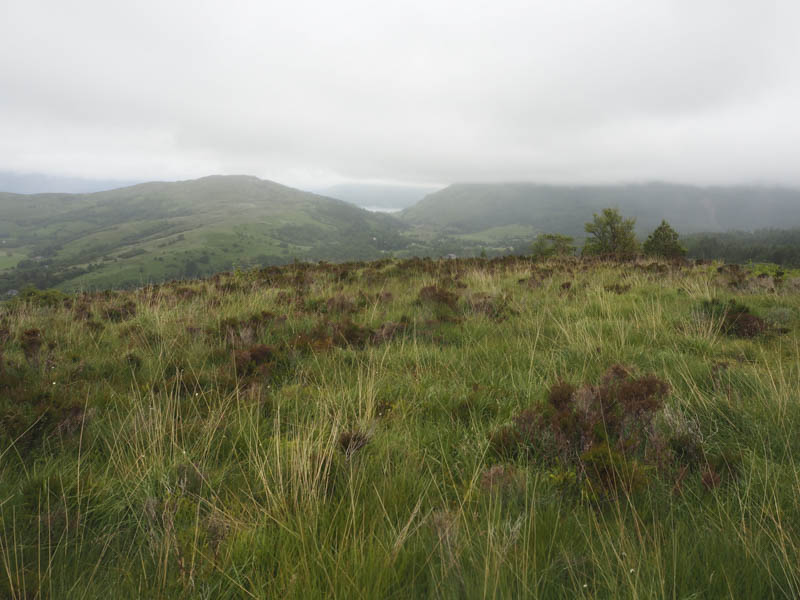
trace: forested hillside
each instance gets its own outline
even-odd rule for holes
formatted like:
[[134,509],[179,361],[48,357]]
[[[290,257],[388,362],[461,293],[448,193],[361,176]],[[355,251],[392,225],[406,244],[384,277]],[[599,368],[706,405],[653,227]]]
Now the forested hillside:
[[749,261],[774,263],[779,265],[795,267],[800,266],[800,228],[792,229],[764,229],[751,232],[745,231],[738,231],[718,233],[704,233],[694,234],[684,237],[684,242],[688,250],[689,256],[706,259],[718,259],[734,263],[741,263]]
[[617,207],[627,216],[636,218],[637,231],[641,236],[650,232],[665,218],[682,234],[705,231],[750,230],[758,228],[800,226],[800,190],[772,187],[705,187],[665,184],[574,186],[521,183],[501,184],[456,184],[428,196],[414,206],[402,212],[400,217],[410,224],[441,228],[452,233],[472,234],[493,228],[512,226],[528,226],[540,232],[565,234],[575,237],[584,236],[583,224],[605,207]]

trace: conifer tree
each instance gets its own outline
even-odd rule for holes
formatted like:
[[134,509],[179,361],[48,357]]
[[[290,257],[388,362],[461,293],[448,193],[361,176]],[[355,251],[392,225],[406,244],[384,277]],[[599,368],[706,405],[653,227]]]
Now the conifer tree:
[[643,246],[645,254],[649,256],[657,256],[667,258],[676,258],[683,257],[687,251],[685,247],[680,244],[678,233],[670,226],[666,220],[662,220],[661,224],[650,234]]

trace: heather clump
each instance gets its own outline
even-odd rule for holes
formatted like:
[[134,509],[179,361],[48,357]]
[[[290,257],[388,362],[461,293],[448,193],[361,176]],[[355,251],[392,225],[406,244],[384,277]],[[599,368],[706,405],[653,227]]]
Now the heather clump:
[[245,319],[241,319],[234,317],[227,317],[220,320],[218,327],[219,336],[223,339],[226,345],[230,347],[239,348],[252,344],[256,339],[259,333],[259,326],[262,320]]
[[186,286],[181,286],[174,289],[174,294],[177,299],[182,302],[187,302],[201,295],[200,291],[194,288],[184,287]]
[[635,376],[629,369],[616,364],[608,370],[599,385],[576,386],[561,380],[550,388],[546,403],[525,409],[515,415],[511,424],[493,432],[489,443],[496,453],[504,457],[523,456],[548,467],[575,472],[578,480],[600,495],[614,493],[622,489],[633,491],[641,488],[645,481],[644,474],[660,446],[653,427],[653,419],[662,408],[671,386],[654,375]]
[[101,311],[105,319],[115,323],[125,321],[136,315],[137,309],[136,302],[129,300],[122,303],[104,307]]
[[631,289],[631,284],[626,284],[617,283],[613,284],[604,286],[605,290],[619,295],[623,294],[627,292]]
[[494,295],[482,293],[477,293],[470,296],[468,303],[469,309],[474,313],[483,315],[497,322],[502,321],[512,316],[515,312],[510,305],[510,298],[506,295]]
[[337,442],[339,448],[345,455],[349,459],[369,442],[369,435],[362,431],[354,429],[342,432],[339,436]]
[[334,313],[347,314],[357,312],[356,303],[350,298],[342,294],[337,294],[326,301],[327,313]]
[[381,325],[374,333],[371,339],[372,343],[377,344],[389,341],[403,334],[406,330],[408,326],[407,322],[402,321],[398,322],[387,322]]
[[257,373],[262,376],[268,376],[278,361],[278,354],[276,350],[268,345],[258,344],[247,349],[234,351],[234,362],[236,370],[238,376],[243,377]]
[[52,289],[40,290],[33,287],[28,287],[21,290],[17,296],[10,302],[9,307],[12,311],[17,310],[26,305],[41,308],[55,308],[61,306],[69,307],[72,303],[72,298],[66,294],[58,290]]
[[748,272],[741,265],[735,264],[728,264],[718,267],[717,272],[722,276],[728,287],[736,290],[743,289],[746,287],[748,280]]
[[324,320],[319,322],[309,330],[300,332],[295,335],[290,342],[290,346],[297,351],[313,354],[322,352],[332,347],[333,341],[329,323]]
[[333,345],[341,347],[345,347],[364,348],[374,337],[375,333],[369,328],[355,323],[349,319],[344,319],[336,323],[332,324],[331,328]]
[[418,299],[421,303],[429,305],[435,308],[445,308],[454,311],[457,309],[458,296],[454,293],[437,286],[425,286],[419,291]]
[[529,276],[531,277],[526,277],[518,279],[518,285],[525,286],[530,289],[534,289],[538,288],[542,286],[542,281],[535,276]]
[[74,319],[77,321],[87,321],[93,318],[94,314],[91,309],[91,305],[88,301],[84,300],[74,305],[73,309],[74,313]]
[[715,321],[720,323],[720,327],[723,333],[742,338],[752,338],[767,331],[769,326],[765,320],[753,314],[747,306],[733,299],[723,302],[717,299],[705,300],[702,305],[703,311]]
[[26,359],[33,367],[37,367],[39,363],[39,355],[43,342],[41,330],[35,328],[31,328],[22,332],[20,343]]

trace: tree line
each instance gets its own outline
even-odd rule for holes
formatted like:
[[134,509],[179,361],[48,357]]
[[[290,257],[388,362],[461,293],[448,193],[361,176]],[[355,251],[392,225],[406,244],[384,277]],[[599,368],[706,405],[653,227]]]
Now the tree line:
[[[588,236],[581,251],[581,256],[603,256],[617,258],[630,258],[642,254],[649,256],[667,258],[679,258],[687,255],[687,248],[681,244],[678,234],[665,219],[651,234],[643,244],[639,243],[634,232],[635,218],[624,218],[616,208],[607,208],[593,215],[593,220],[585,224],[585,230]],[[572,237],[558,234],[540,234],[533,243],[532,252],[535,257],[544,258],[552,256],[574,255],[577,250]]]
[[737,231],[721,233],[702,233],[685,236],[683,240],[691,257],[705,259],[722,259],[729,263],[766,262],[789,267],[800,267],[800,228],[783,230],[773,229],[762,229],[751,232]]

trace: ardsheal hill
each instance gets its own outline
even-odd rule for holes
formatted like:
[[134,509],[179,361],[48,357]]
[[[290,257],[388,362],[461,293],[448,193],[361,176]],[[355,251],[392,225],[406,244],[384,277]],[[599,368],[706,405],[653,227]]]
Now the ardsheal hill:
[[409,244],[400,234],[408,226],[386,215],[371,213],[344,202],[249,176],[212,176],[190,181],[146,183],[108,191],[85,194],[0,194],[0,291],[27,285],[58,286],[65,289],[113,287],[128,287],[145,282],[209,274],[237,266],[287,263],[295,259],[336,260],[380,258],[387,251],[396,250]]

